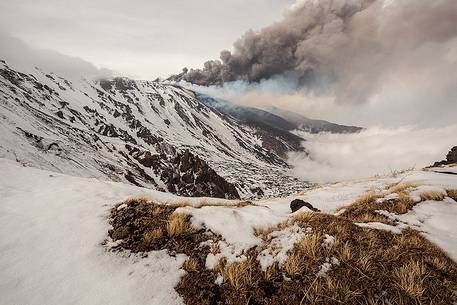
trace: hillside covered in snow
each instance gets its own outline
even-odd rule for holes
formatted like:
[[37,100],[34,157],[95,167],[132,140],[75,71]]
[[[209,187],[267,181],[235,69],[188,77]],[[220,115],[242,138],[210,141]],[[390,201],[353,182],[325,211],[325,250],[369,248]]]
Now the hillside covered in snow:
[[[446,304],[455,299],[457,260],[456,218],[457,212],[457,176],[432,168],[426,171],[406,172],[394,177],[383,177],[325,185],[307,190],[297,196],[249,202],[204,198],[186,198],[121,183],[105,182],[92,178],[79,178],[23,166],[19,163],[0,158],[0,194],[2,201],[0,208],[0,304],[181,304],[204,302],[243,304],[299,304],[301,300],[308,304],[355,304],[372,297],[376,304],[412,304],[416,302]],[[292,199],[306,200],[323,212],[312,212],[305,207],[292,214],[288,205]],[[456,168],[447,164],[449,173]],[[157,221],[166,216],[169,222]]]
[[202,102],[194,92],[176,86],[147,81],[136,81],[126,78],[92,80],[88,79],[66,79],[55,74],[35,67],[16,70],[4,61],[0,62],[0,113],[1,117],[0,156],[53,171],[86,177],[95,177],[117,181],[121,181],[187,196],[206,196],[234,198],[247,198],[291,193],[305,187],[306,183],[289,176],[284,151],[301,149],[301,138],[290,134],[294,139],[294,143],[290,145],[289,140],[247,124]]

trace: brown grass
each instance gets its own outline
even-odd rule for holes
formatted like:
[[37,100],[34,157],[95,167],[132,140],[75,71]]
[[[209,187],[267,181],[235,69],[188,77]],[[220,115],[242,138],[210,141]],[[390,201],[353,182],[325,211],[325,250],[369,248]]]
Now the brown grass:
[[354,205],[366,205],[371,204],[377,200],[378,199],[383,197],[383,195],[377,192],[371,191],[364,194],[356,200],[353,204]]
[[190,224],[189,221],[190,216],[182,213],[173,213],[170,217],[166,226],[167,230],[168,236],[172,238],[174,237],[187,235],[191,234],[195,231],[194,230]]
[[298,252],[292,252],[288,257],[284,263],[283,268],[287,275],[291,278],[295,278],[302,274],[304,272],[305,268],[305,262],[302,255],[297,251]]
[[457,189],[448,189],[450,190],[446,190],[447,194],[447,196],[451,198],[456,201],[457,201]]
[[425,291],[424,281],[427,275],[426,267],[422,262],[410,261],[395,271],[394,272],[394,281],[397,286],[405,293],[409,296],[414,299],[418,299],[422,297]]
[[397,194],[403,193],[407,193],[405,192],[411,189],[416,188],[420,185],[414,183],[408,182],[406,183],[398,183],[391,185],[390,185],[385,189],[390,193],[399,193]]
[[417,203],[408,195],[404,194],[400,194],[398,199],[395,200],[394,203],[395,206],[391,208],[391,212],[398,214],[405,214],[413,208]]
[[366,253],[366,254],[359,255],[356,261],[356,266],[362,271],[366,273],[369,273],[373,266],[373,262],[374,258],[370,253]]
[[434,191],[431,191],[427,192],[422,192],[420,195],[421,200],[424,201],[431,200],[436,201],[440,201],[444,200],[445,197],[443,193]]
[[302,212],[293,216],[292,220],[294,221],[301,222],[306,222],[312,219],[312,218],[316,216],[316,213],[314,212]]
[[224,277],[224,281],[227,281],[232,287],[238,291],[246,291],[251,287],[255,286],[258,280],[257,275],[255,269],[253,265],[254,258],[249,258],[245,260],[240,262],[235,262],[227,264],[222,268],[222,276]]
[[388,188],[396,190],[399,196],[395,199],[387,200],[380,202],[375,201],[382,195],[371,192],[363,195],[351,205],[342,208],[343,212],[339,216],[345,217],[354,222],[360,222],[364,223],[369,222],[379,222],[388,224],[392,224],[392,221],[387,217],[375,211],[382,210],[397,214],[404,214],[410,211],[417,203],[403,190],[413,187],[415,184],[403,184],[401,185],[395,185]]
[[300,253],[301,253],[307,257],[313,259],[317,259],[319,252],[323,239],[321,232],[315,232],[315,233],[304,236],[296,245]]
[[352,220],[355,222],[361,223],[374,222],[386,223],[390,223],[390,221],[384,216],[375,212],[369,211],[368,211],[364,213],[361,213],[353,217]]
[[187,272],[197,272],[198,270],[198,261],[196,259],[190,258],[189,257],[183,264],[182,268]]
[[353,255],[350,244],[349,242],[346,242],[336,249],[338,249],[339,258],[340,257],[344,262],[348,262],[352,260],[353,259]]
[[280,278],[281,274],[282,274],[278,263],[276,262],[275,262],[265,270],[263,274],[264,276],[264,280],[267,281],[273,281],[279,278]]
[[[256,232],[266,236],[261,246],[247,250],[244,254],[248,259],[240,262],[228,263],[223,258],[214,270],[206,270],[205,263],[207,254],[220,252],[216,242],[219,237],[212,233],[186,229],[190,224],[186,215],[175,213],[176,208],[161,206],[141,200],[129,203],[128,207],[120,210],[112,209],[112,233],[117,231],[123,240],[122,246],[135,252],[167,249],[173,253],[184,253],[189,257],[182,267],[187,272],[175,288],[186,304],[197,305],[205,304],[260,305],[305,304],[450,304],[456,303],[457,279],[457,265],[445,253],[414,230],[408,229],[397,235],[390,232],[357,227],[351,218],[355,209],[345,216],[336,216],[319,213],[301,213],[277,227]],[[312,232],[296,243],[283,264],[276,263],[262,272],[257,257],[261,250],[267,248],[270,242],[268,234],[294,224],[306,228],[312,228]],[[316,277],[320,266],[334,256],[341,263],[333,265],[325,277]],[[363,199],[356,207],[366,212],[362,207],[379,208],[379,203],[374,203],[372,199]],[[325,233],[336,237],[332,247],[324,247],[322,242]],[[176,220],[179,234],[169,234],[167,228],[175,217],[181,220]],[[220,273],[225,281],[219,286],[214,282]],[[201,242],[213,240],[213,245],[201,246]],[[396,209],[400,209],[397,202],[387,202]],[[162,231],[162,237],[158,232],[159,227]]]
[[161,239],[163,236],[163,232],[161,228],[158,228],[154,229],[145,233],[144,235],[144,239],[147,244],[150,244],[157,240]]
[[146,203],[151,202],[151,200],[148,196],[144,195],[134,195],[136,196],[131,196],[122,202],[122,204],[130,205],[133,203]]
[[211,252],[214,256],[215,255],[219,253],[220,253],[220,248],[219,243],[212,243],[210,249],[210,254]]
[[[169,206],[155,203],[144,197],[132,197],[114,207],[111,212],[110,222],[113,228],[109,232],[110,237],[114,240],[122,240],[122,246],[134,252],[144,252],[153,250],[172,249],[189,255],[193,248],[193,243],[206,240],[215,236],[203,236],[204,232],[193,229],[190,223],[190,216],[180,213],[175,213],[176,207]],[[117,210],[122,204],[124,208]]]

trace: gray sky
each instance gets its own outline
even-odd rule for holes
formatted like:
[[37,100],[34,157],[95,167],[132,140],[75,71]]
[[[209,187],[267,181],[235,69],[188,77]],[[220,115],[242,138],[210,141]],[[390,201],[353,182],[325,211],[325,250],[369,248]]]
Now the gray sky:
[[200,67],[205,60],[212,58],[218,58],[220,50],[227,48],[249,28],[258,29],[280,19],[285,8],[295,1],[291,0],[232,0],[228,1],[206,0],[170,0],[164,1],[150,0],[0,0],[0,29],[12,36],[20,39],[35,47],[50,49],[67,55],[79,57],[95,64],[100,67],[109,68],[134,77],[149,79],[178,72],[185,66]]

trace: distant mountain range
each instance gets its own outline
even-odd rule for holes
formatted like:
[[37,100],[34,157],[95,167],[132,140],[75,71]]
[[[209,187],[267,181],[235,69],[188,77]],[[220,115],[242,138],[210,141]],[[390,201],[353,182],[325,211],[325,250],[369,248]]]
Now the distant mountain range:
[[270,112],[253,108],[237,106],[174,85],[151,81],[139,81],[126,78],[117,78],[100,80],[76,79],[67,79],[48,71],[32,67],[26,71],[12,67],[2,60],[0,64],[0,157],[14,159],[23,164],[79,176],[99,178],[125,182],[187,196],[206,196],[232,198],[249,198],[286,195],[306,187],[306,183],[288,175],[287,152],[303,150],[302,144],[304,140],[290,131],[302,129],[312,132],[326,131],[335,132],[357,132],[360,128],[336,125],[328,122],[298,118],[277,109]]
[[292,133],[293,130],[302,130],[311,133],[329,132],[332,133],[353,133],[360,132],[363,128],[351,126],[340,125],[322,120],[315,120],[275,107],[271,107],[266,110],[238,105],[232,103],[224,100],[214,98],[201,94],[197,94],[200,100],[208,106],[221,112],[229,115],[235,118],[241,122],[256,129],[267,147],[272,150],[280,156],[285,157],[288,151],[298,151],[303,150],[302,143],[304,139]]

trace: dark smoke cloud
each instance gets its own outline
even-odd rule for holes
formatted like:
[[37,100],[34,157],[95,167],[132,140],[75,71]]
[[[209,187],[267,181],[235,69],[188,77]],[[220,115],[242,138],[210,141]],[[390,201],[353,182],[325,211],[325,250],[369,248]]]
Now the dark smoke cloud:
[[[386,0],[299,0],[285,15],[283,20],[258,31],[249,31],[233,44],[233,52],[225,50],[221,52],[220,60],[207,61],[202,69],[184,70],[182,74],[171,77],[172,80],[182,80],[199,85],[219,85],[233,81],[257,82],[281,75],[294,78],[300,89],[311,90],[316,93],[332,91],[338,101],[357,103],[363,102],[380,88],[384,77],[388,76],[391,69],[400,64],[410,55],[411,51],[435,44],[439,45],[448,42],[457,36],[457,0],[398,0],[386,5]],[[420,58],[421,61],[429,58]]]

